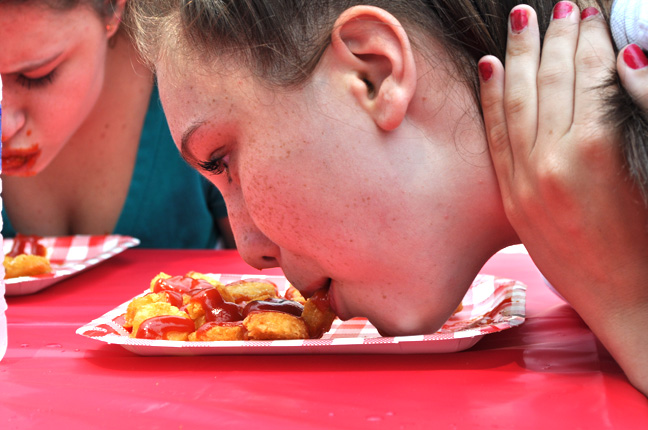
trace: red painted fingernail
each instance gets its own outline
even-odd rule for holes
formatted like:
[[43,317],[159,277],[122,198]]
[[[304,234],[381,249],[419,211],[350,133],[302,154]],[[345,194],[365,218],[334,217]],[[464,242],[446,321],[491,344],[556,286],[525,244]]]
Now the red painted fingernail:
[[481,77],[484,82],[486,82],[491,79],[491,78],[493,74],[493,69],[491,64],[487,62],[480,62],[478,66],[479,72]]
[[528,14],[526,10],[522,9],[516,9],[511,12],[510,17],[511,28],[512,32],[518,34],[522,32],[528,25]]
[[648,59],[639,46],[635,44],[632,44],[627,46],[623,53],[623,57],[624,61],[630,68],[635,69],[640,69],[648,66]]
[[588,7],[581,12],[581,20],[584,20],[590,17],[595,16],[599,14],[599,10],[594,7]]
[[565,18],[572,12],[573,8],[572,4],[568,2],[560,2],[555,5],[553,12],[553,18],[556,19],[560,19]]

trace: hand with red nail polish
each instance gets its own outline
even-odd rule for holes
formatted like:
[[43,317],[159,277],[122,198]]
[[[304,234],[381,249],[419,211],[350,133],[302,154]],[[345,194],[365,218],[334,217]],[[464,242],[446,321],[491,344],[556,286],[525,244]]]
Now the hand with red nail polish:
[[646,55],[637,44],[632,44],[625,47],[619,54],[617,61],[617,66],[622,83],[624,87],[633,98],[638,105],[648,114],[648,59]]
[[[631,176],[627,160],[634,160],[622,150],[628,146],[623,129],[609,118],[624,122],[610,113],[610,93],[618,93],[618,88],[606,87],[615,65],[615,53],[602,13],[588,8],[581,14],[574,2],[560,2],[555,7],[541,48],[536,13],[527,6],[517,6],[511,15],[505,67],[496,57],[483,57],[479,64],[482,106],[491,155],[496,171],[507,217],[539,269],[552,285],[574,308],[612,354],[635,386],[648,396],[648,337],[645,333],[648,321],[648,183],[639,187],[640,176]],[[624,85],[644,110],[648,111],[648,60],[641,50],[631,44],[619,54],[617,65]],[[523,31],[519,31],[519,16],[529,17]]]

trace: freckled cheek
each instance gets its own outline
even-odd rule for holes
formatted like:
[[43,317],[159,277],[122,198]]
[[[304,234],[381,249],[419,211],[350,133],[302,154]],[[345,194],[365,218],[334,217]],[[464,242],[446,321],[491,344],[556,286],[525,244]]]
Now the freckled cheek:
[[264,173],[260,169],[257,174],[253,175],[248,182],[241,180],[244,203],[251,218],[259,229],[267,236],[277,244],[293,248],[297,241],[312,238],[315,232],[312,214],[317,212],[309,198],[302,193],[304,188],[295,177],[287,177],[284,172],[275,171]]

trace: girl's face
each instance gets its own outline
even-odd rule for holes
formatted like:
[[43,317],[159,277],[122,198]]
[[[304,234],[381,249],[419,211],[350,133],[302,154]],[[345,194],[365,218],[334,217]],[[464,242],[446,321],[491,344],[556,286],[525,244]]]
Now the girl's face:
[[296,91],[274,90],[258,84],[251,76],[231,62],[220,68],[218,63],[205,72],[205,67],[184,59],[176,64],[156,64],[160,93],[174,139],[186,160],[219,187],[226,201],[238,248],[245,261],[258,268],[280,266],[289,280],[307,295],[322,287],[328,287],[332,305],[342,319],[364,315],[384,334],[408,334],[435,331],[453,312],[486,259],[513,237],[504,216],[481,124],[470,92],[440,70],[420,80],[423,87],[410,106],[406,120],[396,130],[384,133],[358,105],[346,84],[327,66],[319,67],[309,85]]
[[87,7],[78,7],[69,11],[56,11],[45,6],[27,4],[20,5],[0,5],[0,73],[3,81],[2,152],[2,170],[4,174],[25,176],[37,174],[47,166],[86,119],[98,99],[104,81],[104,68],[107,46],[107,35],[105,23],[94,11]]

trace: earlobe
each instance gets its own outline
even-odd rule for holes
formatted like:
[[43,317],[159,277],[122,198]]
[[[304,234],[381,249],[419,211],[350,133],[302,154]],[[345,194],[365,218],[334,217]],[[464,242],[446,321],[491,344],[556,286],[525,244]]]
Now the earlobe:
[[125,7],[126,0],[117,0],[112,7],[110,11],[110,15],[106,17],[106,27],[107,37],[110,38],[117,32],[121,24]]
[[371,116],[379,128],[388,131],[397,128],[403,120],[416,90],[416,65],[408,36],[396,18],[382,9],[369,6],[355,6],[347,10],[337,19],[331,38],[331,50],[337,62],[347,69],[349,73],[351,91],[360,104]]

